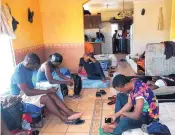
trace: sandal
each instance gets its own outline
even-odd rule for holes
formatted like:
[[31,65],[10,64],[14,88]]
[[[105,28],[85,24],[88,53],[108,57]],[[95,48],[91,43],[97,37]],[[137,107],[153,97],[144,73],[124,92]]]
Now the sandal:
[[108,105],[112,105],[116,103],[115,102],[113,99],[112,101],[108,102]]
[[109,101],[111,98],[111,101],[107,103],[109,104],[107,105],[111,105],[115,104],[116,100],[116,96],[111,96],[113,97],[108,97]]
[[71,121],[64,122],[66,123],[64,124],[75,125],[80,125],[85,123],[85,120],[82,120],[79,118]]
[[116,99],[116,95],[111,96],[113,97],[108,97],[108,100],[112,100]]
[[106,94],[105,90],[100,90],[100,92],[102,95],[106,95]]
[[96,97],[101,97],[101,92],[96,92]]

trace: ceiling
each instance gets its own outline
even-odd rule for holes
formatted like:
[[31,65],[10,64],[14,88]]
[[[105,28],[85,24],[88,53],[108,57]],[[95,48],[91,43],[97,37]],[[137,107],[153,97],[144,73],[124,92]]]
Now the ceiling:
[[[90,10],[91,13],[105,12],[118,11],[122,11],[123,9],[123,0],[91,0],[83,6],[85,7],[83,8]],[[127,10],[133,10],[133,0],[124,0],[124,9]]]

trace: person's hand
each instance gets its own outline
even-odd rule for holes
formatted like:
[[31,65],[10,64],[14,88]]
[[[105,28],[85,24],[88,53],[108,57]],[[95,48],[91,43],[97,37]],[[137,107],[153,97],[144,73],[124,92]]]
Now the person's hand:
[[91,56],[87,56],[88,60],[92,57]]
[[68,80],[66,84],[70,86],[73,86],[74,84],[74,82],[71,78],[69,81]]
[[47,90],[47,94],[54,93],[55,93],[59,90],[56,88],[51,88]]
[[73,84],[74,84],[74,80],[73,79],[69,79],[69,81]]

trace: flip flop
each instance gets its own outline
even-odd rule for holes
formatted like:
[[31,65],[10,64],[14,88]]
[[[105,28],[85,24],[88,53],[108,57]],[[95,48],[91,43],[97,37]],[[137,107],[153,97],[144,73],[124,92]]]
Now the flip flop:
[[116,99],[116,95],[111,96],[113,97],[108,97],[108,100],[111,100]]
[[108,105],[112,105],[116,103],[115,102],[113,99],[112,101],[108,102]]
[[115,104],[116,100],[116,96],[111,96],[113,97],[109,97],[107,98],[112,100],[109,102],[108,101],[108,105],[112,105]]
[[101,95],[101,92],[96,92],[96,97],[101,97],[102,93]]
[[85,123],[85,120],[82,120],[79,118],[71,121],[64,122],[66,123],[64,124],[73,125],[80,125]]
[[76,113],[72,115],[69,117],[68,116],[68,120],[72,121],[74,119],[78,119],[79,118],[84,114],[81,112],[77,113]]
[[105,90],[100,90],[100,92],[102,95],[106,95],[106,94]]

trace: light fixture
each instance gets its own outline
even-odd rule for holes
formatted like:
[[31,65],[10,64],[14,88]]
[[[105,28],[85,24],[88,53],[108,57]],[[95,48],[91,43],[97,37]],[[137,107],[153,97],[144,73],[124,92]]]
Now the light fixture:
[[87,4],[83,5],[83,6],[85,10],[89,10],[89,6],[90,5]]

